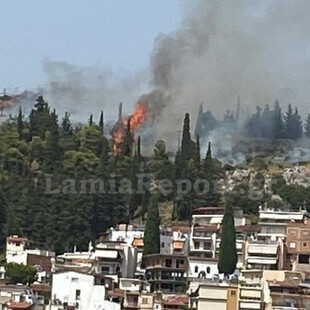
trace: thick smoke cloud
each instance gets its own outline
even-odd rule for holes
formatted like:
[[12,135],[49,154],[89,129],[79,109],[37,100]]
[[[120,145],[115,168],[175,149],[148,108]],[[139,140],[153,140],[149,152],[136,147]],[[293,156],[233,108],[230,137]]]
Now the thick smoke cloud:
[[309,12],[310,2],[306,0],[295,1],[291,0],[251,1],[245,0],[193,0],[185,2],[183,23],[179,30],[168,35],[158,35],[151,61],[152,69],[151,92],[148,98],[152,115],[156,117],[155,126],[157,137],[165,136],[169,145],[176,146],[178,134],[176,130],[181,129],[182,120],[185,112],[190,112],[192,117],[192,131],[193,131],[198,109],[201,102],[205,102],[205,109],[210,108],[218,118],[228,109],[235,109],[238,95],[240,95],[243,109],[253,110],[255,106],[273,102],[278,98],[283,106],[290,103],[299,107],[301,112],[306,113],[309,98],[310,58],[309,54],[310,44],[308,37],[310,26]]

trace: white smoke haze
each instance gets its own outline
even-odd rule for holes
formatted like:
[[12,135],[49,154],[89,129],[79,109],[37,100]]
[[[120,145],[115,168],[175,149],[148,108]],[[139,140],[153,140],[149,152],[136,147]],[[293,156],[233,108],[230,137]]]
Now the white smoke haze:
[[241,104],[243,109],[253,110],[255,106],[273,102],[278,98],[283,108],[289,103],[299,107],[301,113],[308,113],[307,109],[310,92],[309,84],[310,70],[310,43],[308,39],[310,24],[308,13],[310,9],[310,2],[306,0],[295,1],[291,0],[250,1],[246,0],[193,0],[185,2],[184,10],[184,17],[181,29],[168,35],[160,35],[155,42],[155,48],[152,57],[152,69],[153,78],[150,86],[152,90],[161,91],[167,99],[163,101],[150,100],[151,109],[157,113],[155,125],[158,137],[169,134],[167,143],[176,145],[177,136],[176,130],[181,128],[184,112],[190,112],[193,132],[197,115],[199,104],[205,101],[205,109],[211,109],[216,117],[222,117],[223,112],[236,107],[237,96],[241,95]]

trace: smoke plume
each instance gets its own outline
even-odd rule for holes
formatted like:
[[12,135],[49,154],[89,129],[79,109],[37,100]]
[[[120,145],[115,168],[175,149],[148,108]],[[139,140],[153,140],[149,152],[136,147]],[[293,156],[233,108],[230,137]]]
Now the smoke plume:
[[306,112],[310,89],[309,85],[310,70],[309,43],[308,36],[310,25],[308,14],[310,7],[310,2],[306,0],[294,1],[273,0],[269,1],[225,0],[195,0],[186,2],[182,25],[180,29],[168,35],[159,35],[156,40],[151,62],[152,79],[150,85],[151,92],[143,97],[149,103],[157,137],[165,137],[169,145],[176,145],[179,136],[176,131],[180,129],[185,112],[191,113],[193,130],[200,102],[205,102],[205,108],[210,108],[218,118],[228,109],[235,109],[238,95],[240,95],[243,108],[251,111],[255,106],[273,102],[278,98],[283,107],[289,103],[298,106],[301,112]]

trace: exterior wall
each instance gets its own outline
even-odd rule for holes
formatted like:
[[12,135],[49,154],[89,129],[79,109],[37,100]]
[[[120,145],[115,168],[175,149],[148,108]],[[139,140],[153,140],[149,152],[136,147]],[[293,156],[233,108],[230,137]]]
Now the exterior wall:
[[139,309],[142,310],[149,310],[153,309],[153,305],[154,299],[153,295],[141,294],[139,297],[138,301]]
[[59,299],[62,303],[67,302],[68,304],[72,304],[79,303],[79,310],[89,310],[102,308],[105,309],[118,310],[120,309],[120,305],[113,303],[111,303],[105,300],[105,286],[100,286],[94,285],[94,278],[92,275],[88,275],[75,272],[64,272],[66,273],[55,274],[53,275],[52,296],[53,300]]
[[310,221],[309,223],[302,225],[297,225],[295,226],[292,224],[287,227],[287,243],[286,241],[287,248],[287,252],[290,253],[295,253],[310,254]]
[[198,305],[197,310],[213,309],[216,310],[234,310],[238,309],[238,287],[230,287],[223,285],[224,286],[204,285],[200,285],[199,290]]
[[238,309],[238,289],[236,288],[228,288],[227,291],[227,310],[234,310]]
[[212,261],[200,260],[202,261],[196,260],[191,260],[189,257],[189,277],[192,278],[199,278],[200,275],[201,277],[201,272],[205,272],[205,278],[210,279],[212,279],[214,275],[218,274],[219,272],[218,273],[217,261]]

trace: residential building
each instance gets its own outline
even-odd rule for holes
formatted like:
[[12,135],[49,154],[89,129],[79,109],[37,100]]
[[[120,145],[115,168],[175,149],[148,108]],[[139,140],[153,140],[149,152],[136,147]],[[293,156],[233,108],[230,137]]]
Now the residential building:
[[134,247],[123,242],[106,241],[96,245],[94,253],[95,265],[95,273],[105,275],[112,275],[118,277],[133,278],[136,270],[137,254],[137,249]]
[[310,272],[310,221],[308,219],[301,223],[294,222],[287,225],[286,236],[286,267],[295,271],[301,271]]
[[[210,258],[218,258],[220,243],[220,229],[225,210],[225,207],[206,207],[194,210],[192,218],[192,223],[189,246],[190,257],[191,256]],[[242,209],[234,208],[234,214],[235,226],[238,227],[238,233],[236,243],[240,263],[242,263],[242,251],[243,241],[247,235],[257,230],[257,227],[251,230],[251,222],[248,216],[244,215]]]
[[260,207],[259,214],[259,225],[261,229],[260,233],[258,235],[259,238],[270,239],[275,241],[279,238],[285,239],[286,235],[286,229],[288,224],[292,222],[298,223],[302,223],[307,216],[307,211],[302,209],[298,211],[287,210],[283,210],[265,207]]
[[95,260],[93,252],[89,251],[90,252],[79,252],[65,253],[56,257],[55,267],[55,271],[59,272],[60,271],[68,271],[85,272],[89,272],[92,270]]
[[246,269],[275,270],[283,268],[283,257],[284,245],[281,239],[275,241],[269,240],[249,240],[245,241],[244,246],[244,265]]
[[234,310],[238,309],[238,295],[239,291],[238,286],[226,283],[225,282],[221,283],[210,282],[208,283],[200,283],[198,289],[190,294],[190,309],[197,310],[213,309],[216,310]]
[[151,292],[158,291],[165,293],[184,293],[187,288],[187,283],[188,261],[186,256],[182,255],[175,255],[155,254],[145,256],[146,275],[146,280],[150,283],[151,287]]
[[188,273],[189,281],[191,281],[209,279],[214,279],[219,273],[217,265],[218,265],[218,261],[217,259],[209,258],[198,257],[194,257],[188,256],[189,268]]
[[20,307],[19,309],[33,309],[35,305],[39,305],[38,301],[36,297],[30,287],[22,285],[0,285],[0,308],[3,309],[16,309]]
[[18,236],[19,235],[11,235],[13,236],[9,236],[6,240],[6,259],[7,263],[15,263],[22,264],[26,265],[27,260],[27,256],[26,249],[29,243],[29,241],[27,238]]
[[101,309],[120,310],[120,305],[106,300],[106,290],[104,285],[96,285],[94,276],[92,275],[75,272],[69,271],[71,272],[63,272],[54,274],[53,277],[52,292],[53,304],[58,306],[58,309],[63,309],[68,306],[72,309],[87,310],[97,310]]

